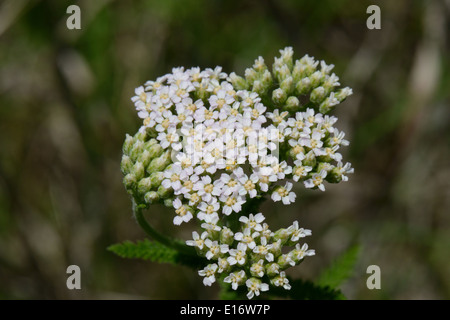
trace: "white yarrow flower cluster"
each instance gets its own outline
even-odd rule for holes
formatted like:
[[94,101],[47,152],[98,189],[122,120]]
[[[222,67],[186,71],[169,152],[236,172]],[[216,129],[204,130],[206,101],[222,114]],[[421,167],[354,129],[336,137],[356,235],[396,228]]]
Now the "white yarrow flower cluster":
[[[295,183],[306,188],[325,191],[326,184],[349,180],[347,175],[353,172],[352,164],[344,162],[340,147],[349,145],[344,133],[336,128],[337,118],[327,114],[353,92],[349,87],[339,89],[339,78],[331,72],[334,66],[307,56],[294,61],[292,47],[281,50],[270,71],[260,56],[252,67],[245,70],[245,77],[224,73],[221,67],[203,70],[199,68],[173,68],[172,72],[138,87],[132,100],[143,125],[134,137],[128,136],[124,144],[121,168],[124,174],[124,184],[136,203],[145,206],[159,202],[174,208],[173,224],[177,225],[197,220],[202,228],[201,233],[193,232],[193,238],[185,243],[196,248],[198,254],[212,262],[199,271],[206,286],[212,285],[221,274],[234,291],[240,286],[246,286],[249,300],[275,285],[290,290],[289,280],[283,270],[296,265],[306,256],[314,255],[307,245],[298,243],[302,238],[311,235],[311,231],[300,227],[296,221],[288,228],[272,232],[261,213],[253,215],[244,210],[247,202],[257,202],[265,198],[288,206],[297,200]],[[242,228],[233,231],[231,221],[240,222]],[[282,248],[291,247],[288,253]]]
[[[305,242],[302,246],[298,243],[302,238],[311,235],[311,230],[300,228],[296,220],[291,227],[272,232],[264,222],[265,217],[260,213],[240,217],[241,227],[240,231],[233,234],[231,230],[225,227],[214,233],[205,230],[201,236],[196,232],[192,232],[193,240],[186,241],[187,245],[195,247],[198,253],[214,263],[209,264],[203,269],[199,271],[199,275],[203,277],[203,283],[207,286],[212,285],[221,274],[225,274],[224,283],[230,283],[233,290],[237,290],[239,286],[246,286],[248,291],[247,296],[250,299],[269,289],[269,283],[274,286],[282,287],[288,290],[290,289],[289,281],[286,277],[284,270],[300,263],[305,257],[314,255],[315,251],[308,248]],[[290,247],[288,253],[282,253],[284,247]]]

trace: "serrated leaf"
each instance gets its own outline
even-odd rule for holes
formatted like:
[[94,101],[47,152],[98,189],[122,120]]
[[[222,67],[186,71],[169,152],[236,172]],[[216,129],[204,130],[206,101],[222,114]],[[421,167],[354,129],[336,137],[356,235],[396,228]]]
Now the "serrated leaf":
[[359,255],[360,247],[357,245],[351,247],[342,254],[327,268],[321,273],[316,283],[322,286],[328,286],[334,288],[336,288],[342,284],[346,280],[350,277],[353,271],[357,261]]
[[158,242],[146,239],[135,243],[130,241],[126,241],[122,243],[112,245],[107,248],[110,251],[123,258],[134,258],[146,260],[159,263],[179,264],[188,266],[193,268],[197,268],[206,265],[204,259],[200,257],[192,256],[181,253]]
[[307,280],[297,279],[296,280],[288,279],[291,286],[291,290],[285,290],[284,288],[276,287],[271,287],[269,293],[282,297],[288,298],[296,300],[342,300],[346,298],[343,295],[340,290],[334,289],[328,286],[319,285]]

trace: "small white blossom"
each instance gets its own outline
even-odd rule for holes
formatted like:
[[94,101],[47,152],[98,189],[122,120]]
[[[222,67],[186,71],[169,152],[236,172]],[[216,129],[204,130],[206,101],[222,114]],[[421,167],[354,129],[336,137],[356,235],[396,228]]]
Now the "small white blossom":
[[193,240],[188,240],[186,241],[186,245],[196,247],[201,250],[203,249],[205,240],[208,234],[206,231],[201,234],[203,235],[199,236],[199,235],[195,230],[192,234]]
[[215,275],[217,271],[218,267],[217,264],[208,264],[203,270],[199,270],[199,275],[204,277],[203,282],[204,285],[207,286],[211,286],[216,280]]
[[255,215],[251,214],[250,213],[248,217],[242,216],[239,219],[239,221],[245,224],[245,228],[248,228],[252,230],[258,231],[262,231],[262,227],[261,224],[265,219],[265,218],[262,213],[258,213]]
[[224,280],[225,283],[231,283],[232,287],[233,290],[237,290],[238,286],[242,284],[246,279],[246,275],[244,271],[243,270],[239,270],[241,271],[230,273]]
[[318,173],[313,173],[310,179],[309,179],[303,182],[306,188],[312,188],[316,187],[320,189],[321,191],[325,191],[325,188],[323,184],[323,181],[327,175],[327,171],[323,170]]
[[267,291],[270,289],[269,288],[268,284],[260,282],[262,281],[260,280],[255,278],[251,278],[246,281],[246,285],[249,291],[247,294],[248,299],[252,299],[255,295],[258,296],[259,296],[261,291]]
[[276,202],[281,200],[285,205],[295,202],[296,197],[295,193],[291,191],[293,184],[290,182],[286,182],[285,186],[284,187],[280,186],[276,189],[274,191],[271,196],[272,200]]
[[241,242],[237,244],[237,249],[230,249],[229,251],[229,255],[230,255],[227,259],[230,265],[234,265],[236,264],[243,265],[246,263],[247,259],[247,255],[246,253],[247,249],[247,245]]

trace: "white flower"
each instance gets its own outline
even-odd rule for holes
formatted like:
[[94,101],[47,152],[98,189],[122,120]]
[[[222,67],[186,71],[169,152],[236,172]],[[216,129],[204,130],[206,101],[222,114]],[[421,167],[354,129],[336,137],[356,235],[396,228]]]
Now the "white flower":
[[210,222],[217,216],[218,218],[218,211],[220,207],[220,204],[215,197],[210,199],[210,201],[206,202],[201,202],[198,208],[201,211],[197,214],[197,218],[206,222]]
[[272,171],[269,177],[269,181],[276,182],[277,180],[281,180],[285,178],[286,174],[288,174],[292,173],[292,167],[287,164],[285,160],[280,163],[277,162],[273,163],[271,167]]
[[224,72],[222,72],[222,67],[218,66],[214,69],[208,68],[202,73],[204,77],[208,77],[212,79],[225,79],[227,78],[227,74]]
[[235,175],[230,175],[226,173],[222,173],[220,178],[214,182],[215,186],[216,187],[221,189],[222,196],[228,196],[236,192],[239,186],[239,181],[237,180]]
[[311,126],[315,124],[320,124],[323,120],[323,115],[320,113],[315,114],[315,113],[314,109],[308,108],[303,114],[303,118],[308,121],[307,122],[306,125],[309,126]]
[[343,167],[342,162],[338,162],[335,168],[333,169],[336,170],[340,174],[342,181],[348,181],[348,179],[347,174],[354,173],[354,169],[351,167],[351,163],[346,163]]
[[260,102],[261,99],[257,93],[245,90],[241,90],[237,92],[237,95],[242,99],[241,103],[242,107],[253,107],[256,103]]
[[269,229],[269,225],[267,223],[263,223],[262,226],[262,230],[260,232],[261,236],[269,239],[275,234]]
[[197,192],[191,192],[189,193],[185,193],[183,194],[185,198],[189,200],[189,206],[194,206],[201,202],[201,197],[199,196]]
[[255,184],[257,183],[259,178],[257,174],[253,173],[249,177],[245,174],[240,177],[238,179],[241,185],[238,189],[238,191],[239,195],[244,196],[248,194],[250,198],[252,198],[256,197],[257,193],[256,186]]
[[293,242],[296,242],[301,238],[312,235],[311,230],[307,229],[299,228],[298,221],[294,221],[292,226],[289,227],[288,230],[291,235],[291,239],[289,239]]
[[175,225],[179,225],[183,222],[187,222],[191,220],[193,216],[189,209],[185,206],[184,206],[179,198],[176,198],[173,202],[173,206],[177,215],[177,216],[174,217],[173,222]]
[[246,281],[246,285],[249,291],[247,294],[248,299],[252,299],[255,295],[258,296],[260,295],[260,291],[267,291],[270,289],[269,288],[268,284],[260,282],[262,281],[260,280],[255,278],[251,278]]
[[199,177],[195,174],[188,175],[183,170],[180,175],[180,181],[182,181],[181,188],[177,191],[175,191],[175,195],[182,194],[183,194],[186,199],[186,195],[192,192],[195,184],[199,179]]
[[144,90],[144,88],[145,87],[141,86],[135,89],[135,96],[134,96],[130,99],[135,103],[136,107],[143,108],[141,107],[145,107],[145,105],[147,102],[147,94]]
[[300,244],[297,243],[295,249],[290,252],[289,252],[288,256],[290,257],[290,264],[295,267],[295,264],[300,262],[305,256],[311,256],[315,255],[315,250],[309,249],[311,250],[308,250],[308,246],[305,242],[300,248]]
[[312,167],[310,166],[304,166],[302,165],[302,161],[298,160],[297,160],[295,161],[294,162],[295,166],[292,173],[293,175],[293,180],[297,182],[303,177],[307,176],[308,174],[312,169]]
[[206,231],[201,234],[203,235],[199,236],[199,235],[195,230],[192,234],[193,240],[187,240],[185,245],[197,247],[198,249],[202,250],[204,246],[205,238],[206,238],[208,234]]
[[285,118],[288,117],[289,113],[286,111],[281,112],[277,109],[276,109],[272,112],[267,112],[266,115],[267,118],[271,119],[275,126],[279,126],[284,127],[287,125],[286,120]]
[[234,265],[236,264],[243,265],[246,263],[247,255],[246,250],[247,252],[247,245],[241,242],[237,244],[237,249],[230,249],[229,251],[229,255],[230,255],[227,259],[230,265]]
[[229,215],[233,212],[240,212],[242,208],[242,206],[245,202],[244,198],[240,196],[237,194],[232,194],[227,196],[223,195],[219,198],[220,200],[223,204],[223,208],[222,210],[225,215]]
[[334,128],[333,132],[333,136],[329,138],[329,144],[332,146],[338,145],[347,146],[349,145],[349,141],[344,139],[345,135],[346,134],[342,131],[337,130],[339,129]]
[[265,218],[262,213],[258,213],[255,215],[251,214],[250,213],[248,217],[242,216],[239,219],[239,221],[245,224],[245,228],[248,228],[252,230],[258,231],[262,231],[261,221],[262,223],[265,219]]
[[283,187],[280,186],[276,189],[274,191],[271,196],[272,200],[276,202],[281,200],[285,205],[295,202],[296,197],[295,193],[290,191],[292,188],[293,184],[290,182],[286,182],[285,186]]
[[252,234],[252,229],[248,228],[244,228],[243,232],[238,232],[234,235],[234,239],[243,243],[247,245],[248,248],[252,250],[255,248],[256,244],[255,239],[261,234],[258,232],[253,232]]
[[219,245],[218,241],[213,241],[210,239],[206,239],[204,243],[205,245],[209,250],[206,252],[205,257],[209,260],[213,259],[218,259],[220,255],[220,254],[224,254],[228,252],[229,248],[228,249],[228,245],[224,244]]
[[216,280],[215,275],[217,271],[218,267],[217,264],[208,264],[203,270],[199,270],[198,273],[199,275],[204,277],[203,282],[204,285],[207,286],[211,286],[215,281]]
[[310,179],[309,179],[303,182],[306,188],[312,188],[316,187],[320,189],[321,191],[325,191],[325,186],[323,185],[323,181],[327,175],[327,171],[323,170],[322,170],[318,173],[313,173]]
[[281,271],[278,276],[274,277],[271,281],[271,283],[275,286],[282,287],[287,290],[290,290],[291,288],[289,281],[286,277],[286,275],[284,271]]
[[333,132],[335,129],[333,126],[336,122],[338,119],[338,118],[333,116],[325,115],[321,124],[321,127],[329,132]]
[[339,145],[336,145],[332,147],[326,147],[323,149],[325,152],[324,156],[325,155],[338,162],[342,160],[342,156],[341,154],[336,152],[339,148]]
[[197,191],[199,196],[201,196],[202,200],[208,202],[213,198],[213,195],[217,195],[220,194],[220,188],[214,186],[214,185],[210,176],[202,176],[201,179],[194,184],[193,190]]
[[242,270],[241,270],[237,272],[230,273],[229,276],[225,277],[224,282],[227,283],[231,283],[232,287],[233,290],[237,290],[238,286],[243,283],[246,279],[246,275],[244,271]]
[[211,221],[207,221],[201,224],[201,228],[202,228],[211,233],[215,232],[216,231],[220,231],[221,229],[221,227],[216,224],[219,222],[219,218],[217,214],[212,216],[210,220]]
[[171,169],[164,171],[163,175],[166,179],[163,180],[161,184],[164,188],[168,189],[171,188],[175,191],[177,191],[181,188],[181,184],[180,177],[182,174],[181,166],[180,166],[176,164],[172,165]]
[[162,146],[165,150],[166,149],[170,146],[175,150],[177,151],[181,150],[182,146],[182,145],[179,141],[179,136],[176,132],[176,128],[171,127],[167,129],[167,133],[165,132],[160,132],[157,137],[157,138],[160,142],[161,148]]
[[272,244],[267,244],[267,240],[265,237],[261,237],[260,241],[260,245],[255,246],[255,247],[253,250],[253,252],[261,255],[268,261],[270,262],[274,260],[274,255],[270,252],[268,251],[272,248]]
[[230,265],[229,264],[226,258],[221,258],[219,257],[217,261],[218,267],[218,273],[221,273],[228,269]]
[[260,278],[264,276],[264,261],[265,260],[261,259],[257,262],[252,264],[251,268],[250,266],[250,271],[253,276],[258,277]]
[[212,95],[209,99],[210,105],[212,109],[221,109],[225,106],[229,106],[235,101],[233,97],[227,94],[228,93],[224,90],[219,90],[216,95]]

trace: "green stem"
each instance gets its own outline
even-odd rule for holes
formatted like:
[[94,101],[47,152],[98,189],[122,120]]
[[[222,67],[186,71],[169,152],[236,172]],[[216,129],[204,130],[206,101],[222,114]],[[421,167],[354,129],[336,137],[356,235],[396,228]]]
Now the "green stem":
[[164,245],[177,251],[188,255],[197,256],[197,255],[194,249],[185,245],[174,239],[169,238],[163,235],[154,229],[147,221],[144,216],[142,207],[140,207],[133,202],[133,213],[136,220],[139,225],[144,231],[148,236]]

